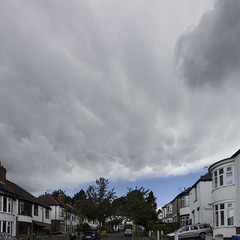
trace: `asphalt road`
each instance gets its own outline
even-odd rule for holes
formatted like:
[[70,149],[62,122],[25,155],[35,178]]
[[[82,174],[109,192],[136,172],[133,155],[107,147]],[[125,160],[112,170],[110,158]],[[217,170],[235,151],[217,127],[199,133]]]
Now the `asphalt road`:
[[110,236],[105,239],[107,240],[130,240],[133,238],[130,236],[124,236],[124,232],[120,232],[122,233],[118,233],[114,234],[116,233],[110,235]]
[[[130,236],[124,236],[124,232],[120,232],[122,233],[112,234],[108,237],[107,236],[106,240],[130,240],[133,238]],[[141,235],[142,240],[151,240],[151,238],[147,237],[143,235],[142,237]]]

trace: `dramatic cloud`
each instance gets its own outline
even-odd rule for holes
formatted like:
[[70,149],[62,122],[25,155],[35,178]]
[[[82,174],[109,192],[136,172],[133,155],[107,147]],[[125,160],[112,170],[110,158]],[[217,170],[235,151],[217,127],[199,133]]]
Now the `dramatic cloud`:
[[182,35],[178,41],[176,49],[178,67],[182,76],[190,86],[195,87],[210,86],[215,87],[218,85],[224,85],[235,84],[239,85],[240,63],[240,47],[239,43],[240,39],[240,17],[239,13],[240,9],[240,2],[236,0],[228,0],[230,1],[218,0],[213,9],[204,14],[197,27],[189,30],[186,33]]
[[[222,82],[232,84],[238,71],[239,55],[237,49],[238,35],[238,15],[234,18],[238,5],[233,1],[219,1],[213,6],[212,1],[186,0],[177,2],[173,0],[169,1],[127,0],[116,1],[106,0],[100,1],[24,0],[22,1],[0,1],[0,8],[0,141],[0,159],[8,171],[8,178],[31,191],[36,192],[63,187],[73,188],[81,184],[93,181],[98,177],[103,176],[112,180],[123,179],[134,180],[138,178],[187,174],[192,171],[196,171],[223,157],[227,157],[238,148],[240,132],[238,125],[240,118],[238,111],[239,94],[237,88],[222,88],[217,91],[195,92],[187,86],[200,86],[208,83],[213,86]],[[176,42],[177,59],[182,76],[185,80],[182,85],[174,71],[174,52]],[[191,30],[186,32],[190,26]]]

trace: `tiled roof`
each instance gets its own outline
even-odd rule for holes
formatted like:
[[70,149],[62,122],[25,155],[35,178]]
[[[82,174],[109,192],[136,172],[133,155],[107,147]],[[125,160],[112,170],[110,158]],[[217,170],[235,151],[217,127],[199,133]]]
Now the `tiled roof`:
[[46,205],[50,207],[51,206],[60,206],[67,209],[69,210],[67,211],[74,212],[76,211],[75,208],[73,208],[75,207],[67,203],[66,204],[62,202],[62,201],[55,197],[50,194],[44,194],[46,195],[42,195],[37,198],[41,203]]
[[0,183],[0,191],[4,194],[8,196],[10,196],[16,199],[20,199],[24,200],[41,205],[45,207],[47,207],[47,206],[38,201],[38,199],[21,187],[14,183],[10,181],[6,180],[6,183]]
[[46,195],[42,195],[37,198],[41,203],[49,206],[60,206],[64,207],[64,203],[61,202],[61,201],[50,194],[44,194]]

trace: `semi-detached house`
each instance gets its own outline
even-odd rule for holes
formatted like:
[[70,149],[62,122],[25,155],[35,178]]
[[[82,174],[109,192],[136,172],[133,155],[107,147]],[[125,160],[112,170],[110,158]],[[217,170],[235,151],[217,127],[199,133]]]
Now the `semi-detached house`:
[[50,233],[51,223],[50,214],[51,208],[39,202],[35,197],[25,190],[16,184],[6,179],[6,175],[7,171],[0,163],[0,232],[5,232],[14,235],[37,233]]
[[77,218],[75,209],[70,205],[65,203],[64,195],[60,192],[59,191],[58,198],[55,197],[50,194],[45,193],[45,195],[42,195],[38,197],[39,202],[48,206],[52,208],[51,215],[51,231],[52,233],[57,232],[66,232],[70,234],[75,234],[76,232],[78,220]]
[[240,150],[239,150],[229,158],[224,159],[217,162],[213,164],[209,167],[209,171],[212,175],[212,209],[214,218],[213,229],[213,235],[221,234],[225,237],[230,237],[236,234],[240,234]]
[[[212,178],[210,172],[199,178],[197,182],[190,188],[186,189],[175,197],[175,199],[168,204],[163,207],[164,216],[163,219],[164,222],[179,222],[181,227],[186,225],[200,223],[204,222],[212,224],[213,220],[212,217],[211,194]],[[170,208],[170,213],[168,212]]]

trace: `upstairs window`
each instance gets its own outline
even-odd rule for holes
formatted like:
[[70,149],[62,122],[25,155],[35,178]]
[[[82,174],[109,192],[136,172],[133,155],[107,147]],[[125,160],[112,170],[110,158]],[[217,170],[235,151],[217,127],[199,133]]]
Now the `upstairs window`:
[[232,167],[230,166],[226,168],[226,184],[229,185],[233,184],[233,176]]
[[194,189],[195,191],[195,201],[197,201],[197,196],[198,198],[197,193],[197,187],[196,185]]
[[168,205],[167,208],[167,214],[171,214],[172,212],[172,205]]
[[188,207],[189,207],[189,196],[183,196],[182,198],[181,196],[180,203],[181,208]]
[[34,204],[34,215],[36,216],[40,215],[38,213],[38,205]]
[[45,218],[48,219],[49,219],[49,209],[46,209],[45,212]]
[[219,170],[219,186],[223,186],[224,182],[223,180],[224,174],[223,176],[224,172],[224,169],[222,168],[220,169]]
[[233,175],[232,166],[226,166],[228,167],[221,168],[213,172],[212,176],[213,180],[213,189],[216,189],[220,187],[229,185],[233,184]]
[[19,214],[22,215],[28,216],[32,216],[32,204],[26,201],[19,201]]

